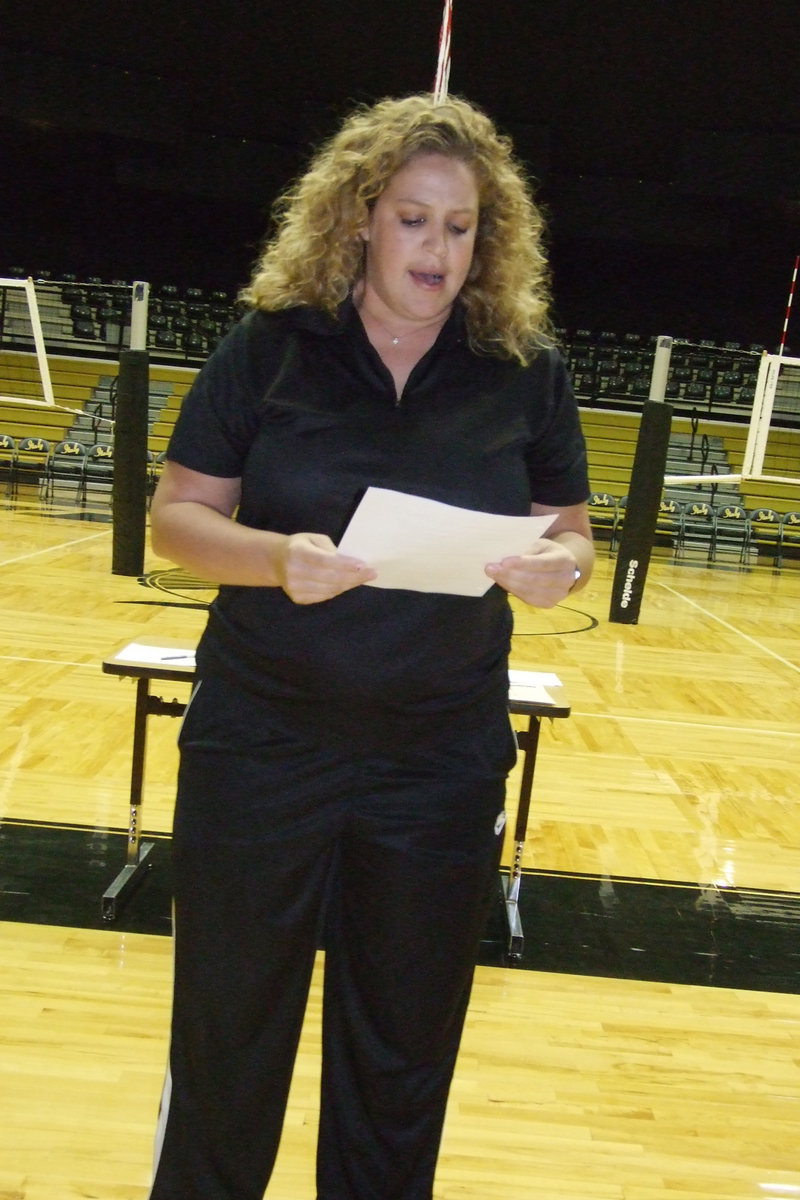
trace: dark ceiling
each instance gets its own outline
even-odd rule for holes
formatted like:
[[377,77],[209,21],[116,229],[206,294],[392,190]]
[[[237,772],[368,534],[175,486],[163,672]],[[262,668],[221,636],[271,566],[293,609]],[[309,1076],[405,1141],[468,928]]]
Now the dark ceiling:
[[[606,3],[454,0],[451,90],[481,103],[508,133],[538,182],[539,197],[549,213],[557,320],[565,325],[777,343],[795,256],[800,250],[800,41],[797,0],[756,5],[716,0],[612,0]],[[272,200],[353,102],[430,88],[436,63],[442,0],[320,0],[316,3],[148,0],[59,3],[17,0],[0,18],[0,271],[15,266],[236,289],[245,279],[266,225]]]

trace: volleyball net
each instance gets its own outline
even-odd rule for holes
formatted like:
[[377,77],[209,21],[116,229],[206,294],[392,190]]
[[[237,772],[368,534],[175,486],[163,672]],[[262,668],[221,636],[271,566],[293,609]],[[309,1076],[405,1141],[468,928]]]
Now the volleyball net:
[[740,469],[726,473],[664,475],[664,487],[698,486],[712,483],[737,485],[753,482],[784,484],[800,490],[800,438],[796,432],[800,427],[800,358],[764,352],[760,361],[744,453]]
[[2,329],[11,328],[14,343],[31,341],[33,349],[33,361],[29,364],[22,362],[4,364],[2,387],[7,390],[0,391],[0,401],[52,408],[56,406],[39,309],[33,279],[0,278],[0,302],[2,306]]

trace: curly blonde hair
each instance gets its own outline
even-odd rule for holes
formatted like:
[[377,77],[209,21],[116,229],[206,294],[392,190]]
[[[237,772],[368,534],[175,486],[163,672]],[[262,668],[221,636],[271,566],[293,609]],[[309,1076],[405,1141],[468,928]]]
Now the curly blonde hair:
[[441,102],[428,93],[357,108],[314,156],[306,173],[279,198],[274,210],[276,231],[267,243],[241,299],[250,306],[272,311],[298,305],[315,306],[333,315],[364,273],[364,243],[359,232],[368,224],[371,208],[395,173],[418,154],[437,153],[464,161],[474,172],[479,194],[479,217],[472,266],[461,291],[470,343],[474,349],[527,363],[552,332],[549,320],[549,270],[543,246],[544,220],[533,199],[524,170],[515,159],[510,141],[498,133],[490,119],[470,102],[452,96]]

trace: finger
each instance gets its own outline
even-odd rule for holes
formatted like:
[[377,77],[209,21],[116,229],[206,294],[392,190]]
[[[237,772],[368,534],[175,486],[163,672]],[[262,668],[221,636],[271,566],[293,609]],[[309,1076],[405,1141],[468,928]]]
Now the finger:
[[288,576],[285,590],[296,603],[314,603],[331,599],[344,592],[360,586],[376,578],[378,573],[371,567],[352,561],[343,564],[339,560],[323,564],[317,563],[310,569],[299,569]]

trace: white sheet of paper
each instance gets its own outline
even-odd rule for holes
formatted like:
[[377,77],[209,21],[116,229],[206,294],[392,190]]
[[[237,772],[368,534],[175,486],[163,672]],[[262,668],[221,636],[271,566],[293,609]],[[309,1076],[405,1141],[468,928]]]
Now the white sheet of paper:
[[525,553],[553,522],[554,516],[505,516],[474,511],[387,489],[370,487],[366,491],[339,544],[341,552],[360,559],[377,570],[378,576],[370,585],[378,587],[474,596],[482,595],[493,585],[483,567],[505,557]]
[[556,705],[556,701],[546,688],[553,686],[561,687],[561,681],[556,674],[544,672],[534,672],[509,669],[509,693],[512,699]]
[[182,667],[195,667],[195,654],[194,650],[181,651],[181,650],[132,642],[125,646],[115,657],[116,661],[166,665],[172,663]]

